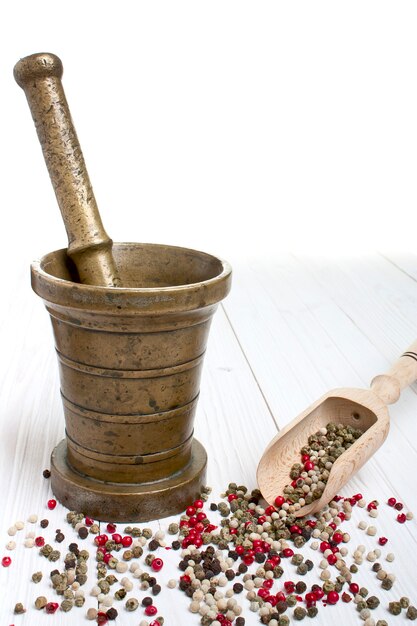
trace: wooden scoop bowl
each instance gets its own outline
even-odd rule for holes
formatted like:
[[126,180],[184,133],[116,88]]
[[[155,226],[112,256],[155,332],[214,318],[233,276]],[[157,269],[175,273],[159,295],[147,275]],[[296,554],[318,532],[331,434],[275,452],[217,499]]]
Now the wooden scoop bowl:
[[257,471],[257,482],[263,496],[268,503],[273,504],[276,496],[283,494],[283,490],[291,481],[289,476],[292,465],[300,460],[300,450],[307,442],[309,436],[330,422],[339,423],[352,426],[363,431],[363,435],[334,462],[326,485],[321,498],[300,508],[294,515],[302,516],[318,512],[327,504],[377,450],[387,437],[389,429],[389,416],[387,405],[394,403],[399,399],[401,391],[417,379],[417,340],[399,359],[387,374],[377,376],[372,380],[370,390],[350,388],[332,389],[293,420],[270,442],[261,459]]

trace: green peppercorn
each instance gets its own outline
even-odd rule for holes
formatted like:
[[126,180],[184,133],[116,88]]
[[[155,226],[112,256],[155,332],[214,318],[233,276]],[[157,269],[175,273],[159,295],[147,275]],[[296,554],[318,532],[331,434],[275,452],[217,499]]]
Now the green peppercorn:
[[361,587],[359,591],[359,595],[360,595],[364,598],[366,598],[369,592],[365,587]]
[[313,618],[317,616],[318,612],[318,608],[316,606],[312,606],[307,609],[307,613],[308,617]]
[[294,610],[293,615],[294,619],[298,621],[300,621],[304,619],[306,617],[307,613],[306,609],[305,609],[302,607],[296,607]]
[[286,604],[287,602],[288,607],[292,607],[296,606],[297,602],[298,602],[296,596],[292,594],[290,595],[288,595],[286,599]]
[[376,624],[376,626],[388,626],[388,623],[384,620],[378,620]]
[[15,605],[14,612],[16,614],[22,614],[26,612],[26,610],[23,605],[22,603],[18,603]]
[[399,615],[401,612],[402,608],[399,602],[390,602],[388,608],[389,612],[394,615]]
[[306,591],[307,587],[307,586],[304,581],[298,581],[295,586],[295,589],[298,594],[302,594]]
[[375,596],[371,596],[366,600],[367,606],[368,608],[372,610],[378,607],[380,603],[380,600]]
[[84,605],[85,601],[85,597],[83,596],[77,596],[74,601],[75,606],[77,607],[81,607]]
[[408,608],[410,604],[410,601],[408,597],[401,597],[399,601],[400,604],[403,609]]
[[61,603],[60,607],[63,612],[67,612],[71,610],[74,606],[74,601],[70,599],[66,599]]
[[39,583],[42,579],[43,575],[41,571],[33,573],[32,577],[32,581],[35,583]]
[[385,590],[389,590],[392,588],[393,584],[392,580],[387,577],[383,579],[381,583],[381,587]]
[[413,621],[417,619],[417,609],[415,606],[411,605],[407,608],[406,616],[408,619]]
[[289,626],[290,622],[290,620],[287,615],[282,615],[279,619],[279,626]]

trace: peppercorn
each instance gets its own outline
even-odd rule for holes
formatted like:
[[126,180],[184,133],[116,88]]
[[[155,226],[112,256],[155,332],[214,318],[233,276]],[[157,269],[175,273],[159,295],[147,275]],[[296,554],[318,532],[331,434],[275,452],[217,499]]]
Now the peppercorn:
[[39,571],[32,574],[32,581],[35,583],[39,583],[42,579],[43,575],[42,572]]
[[401,597],[399,601],[400,604],[403,609],[408,608],[410,604],[410,601],[408,597]]
[[135,598],[131,598],[126,601],[125,606],[126,610],[132,612],[136,610],[138,608],[139,604],[138,600]]
[[154,584],[151,589],[153,595],[155,596],[159,594],[161,590],[161,586],[158,584]]
[[378,607],[380,603],[380,600],[375,596],[370,596],[366,601],[368,608],[373,610],[374,609]]
[[125,597],[127,592],[126,591],[124,588],[120,588],[115,592],[114,597],[117,600],[123,600]]
[[47,527],[48,527],[49,523],[49,520],[47,519],[42,519],[40,523],[40,525],[43,529]]
[[365,599],[369,592],[368,591],[365,587],[361,587],[359,590],[359,595],[361,595]]
[[43,609],[46,605],[48,603],[47,599],[43,596],[39,596],[35,601],[35,608],[39,610]]
[[106,615],[109,620],[115,620],[118,616],[118,612],[115,608],[111,607],[106,611]]
[[302,594],[306,591],[307,587],[307,585],[303,582],[305,581],[298,581],[295,586],[295,589],[298,594]]
[[147,596],[143,598],[141,602],[142,606],[146,607],[151,605],[153,604],[153,600],[151,597]]
[[308,607],[307,612],[308,617],[313,618],[317,616],[318,612],[318,608],[315,606],[310,606],[312,607]]
[[291,594],[287,596],[285,601],[288,607],[294,607],[297,603],[298,601],[295,595]]
[[413,621],[417,619],[417,608],[412,605],[410,605],[407,610],[406,615],[407,618]]
[[305,609],[302,607],[297,607],[294,609],[293,616],[295,620],[300,621],[302,620],[306,617],[307,613],[306,609]]
[[390,602],[388,608],[389,612],[394,615],[399,615],[401,612],[402,608],[399,602]]
[[17,614],[22,614],[26,612],[26,610],[23,605],[22,603],[17,603],[14,608],[14,613]]
[[78,533],[79,537],[82,539],[86,539],[89,533],[89,531],[87,527],[83,526],[79,528]]
[[241,583],[235,583],[233,586],[233,590],[235,594],[240,594],[243,590],[244,587],[243,586]]
[[392,588],[393,584],[393,582],[387,577],[382,580],[381,587],[385,590],[389,590]]
[[63,612],[67,612],[71,610],[72,609],[74,605],[74,601],[70,599],[66,599],[61,603],[60,607]]
[[388,623],[384,620],[378,620],[376,624],[376,626],[388,626]]

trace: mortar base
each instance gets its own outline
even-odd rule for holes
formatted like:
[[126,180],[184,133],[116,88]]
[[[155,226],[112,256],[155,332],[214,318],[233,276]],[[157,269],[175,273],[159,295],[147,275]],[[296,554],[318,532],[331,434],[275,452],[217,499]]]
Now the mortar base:
[[183,512],[199,495],[205,482],[207,461],[207,455],[203,446],[194,438],[191,449],[191,461],[183,471],[157,482],[140,484],[126,484],[102,482],[77,473],[67,463],[67,446],[65,438],[54,449],[51,456],[51,480],[52,490],[57,499],[66,507],[98,520],[117,522],[144,522],[169,516]]

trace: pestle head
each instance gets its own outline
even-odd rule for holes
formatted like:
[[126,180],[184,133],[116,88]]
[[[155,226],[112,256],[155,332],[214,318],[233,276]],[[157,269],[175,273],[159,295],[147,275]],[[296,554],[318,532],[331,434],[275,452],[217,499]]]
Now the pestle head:
[[56,77],[61,79],[63,74],[63,66],[59,57],[51,53],[36,53],[21,59],[17,62],[14,68],[14,77],[19,86],[23,88],[29,81],[38,80],[44,78]]

